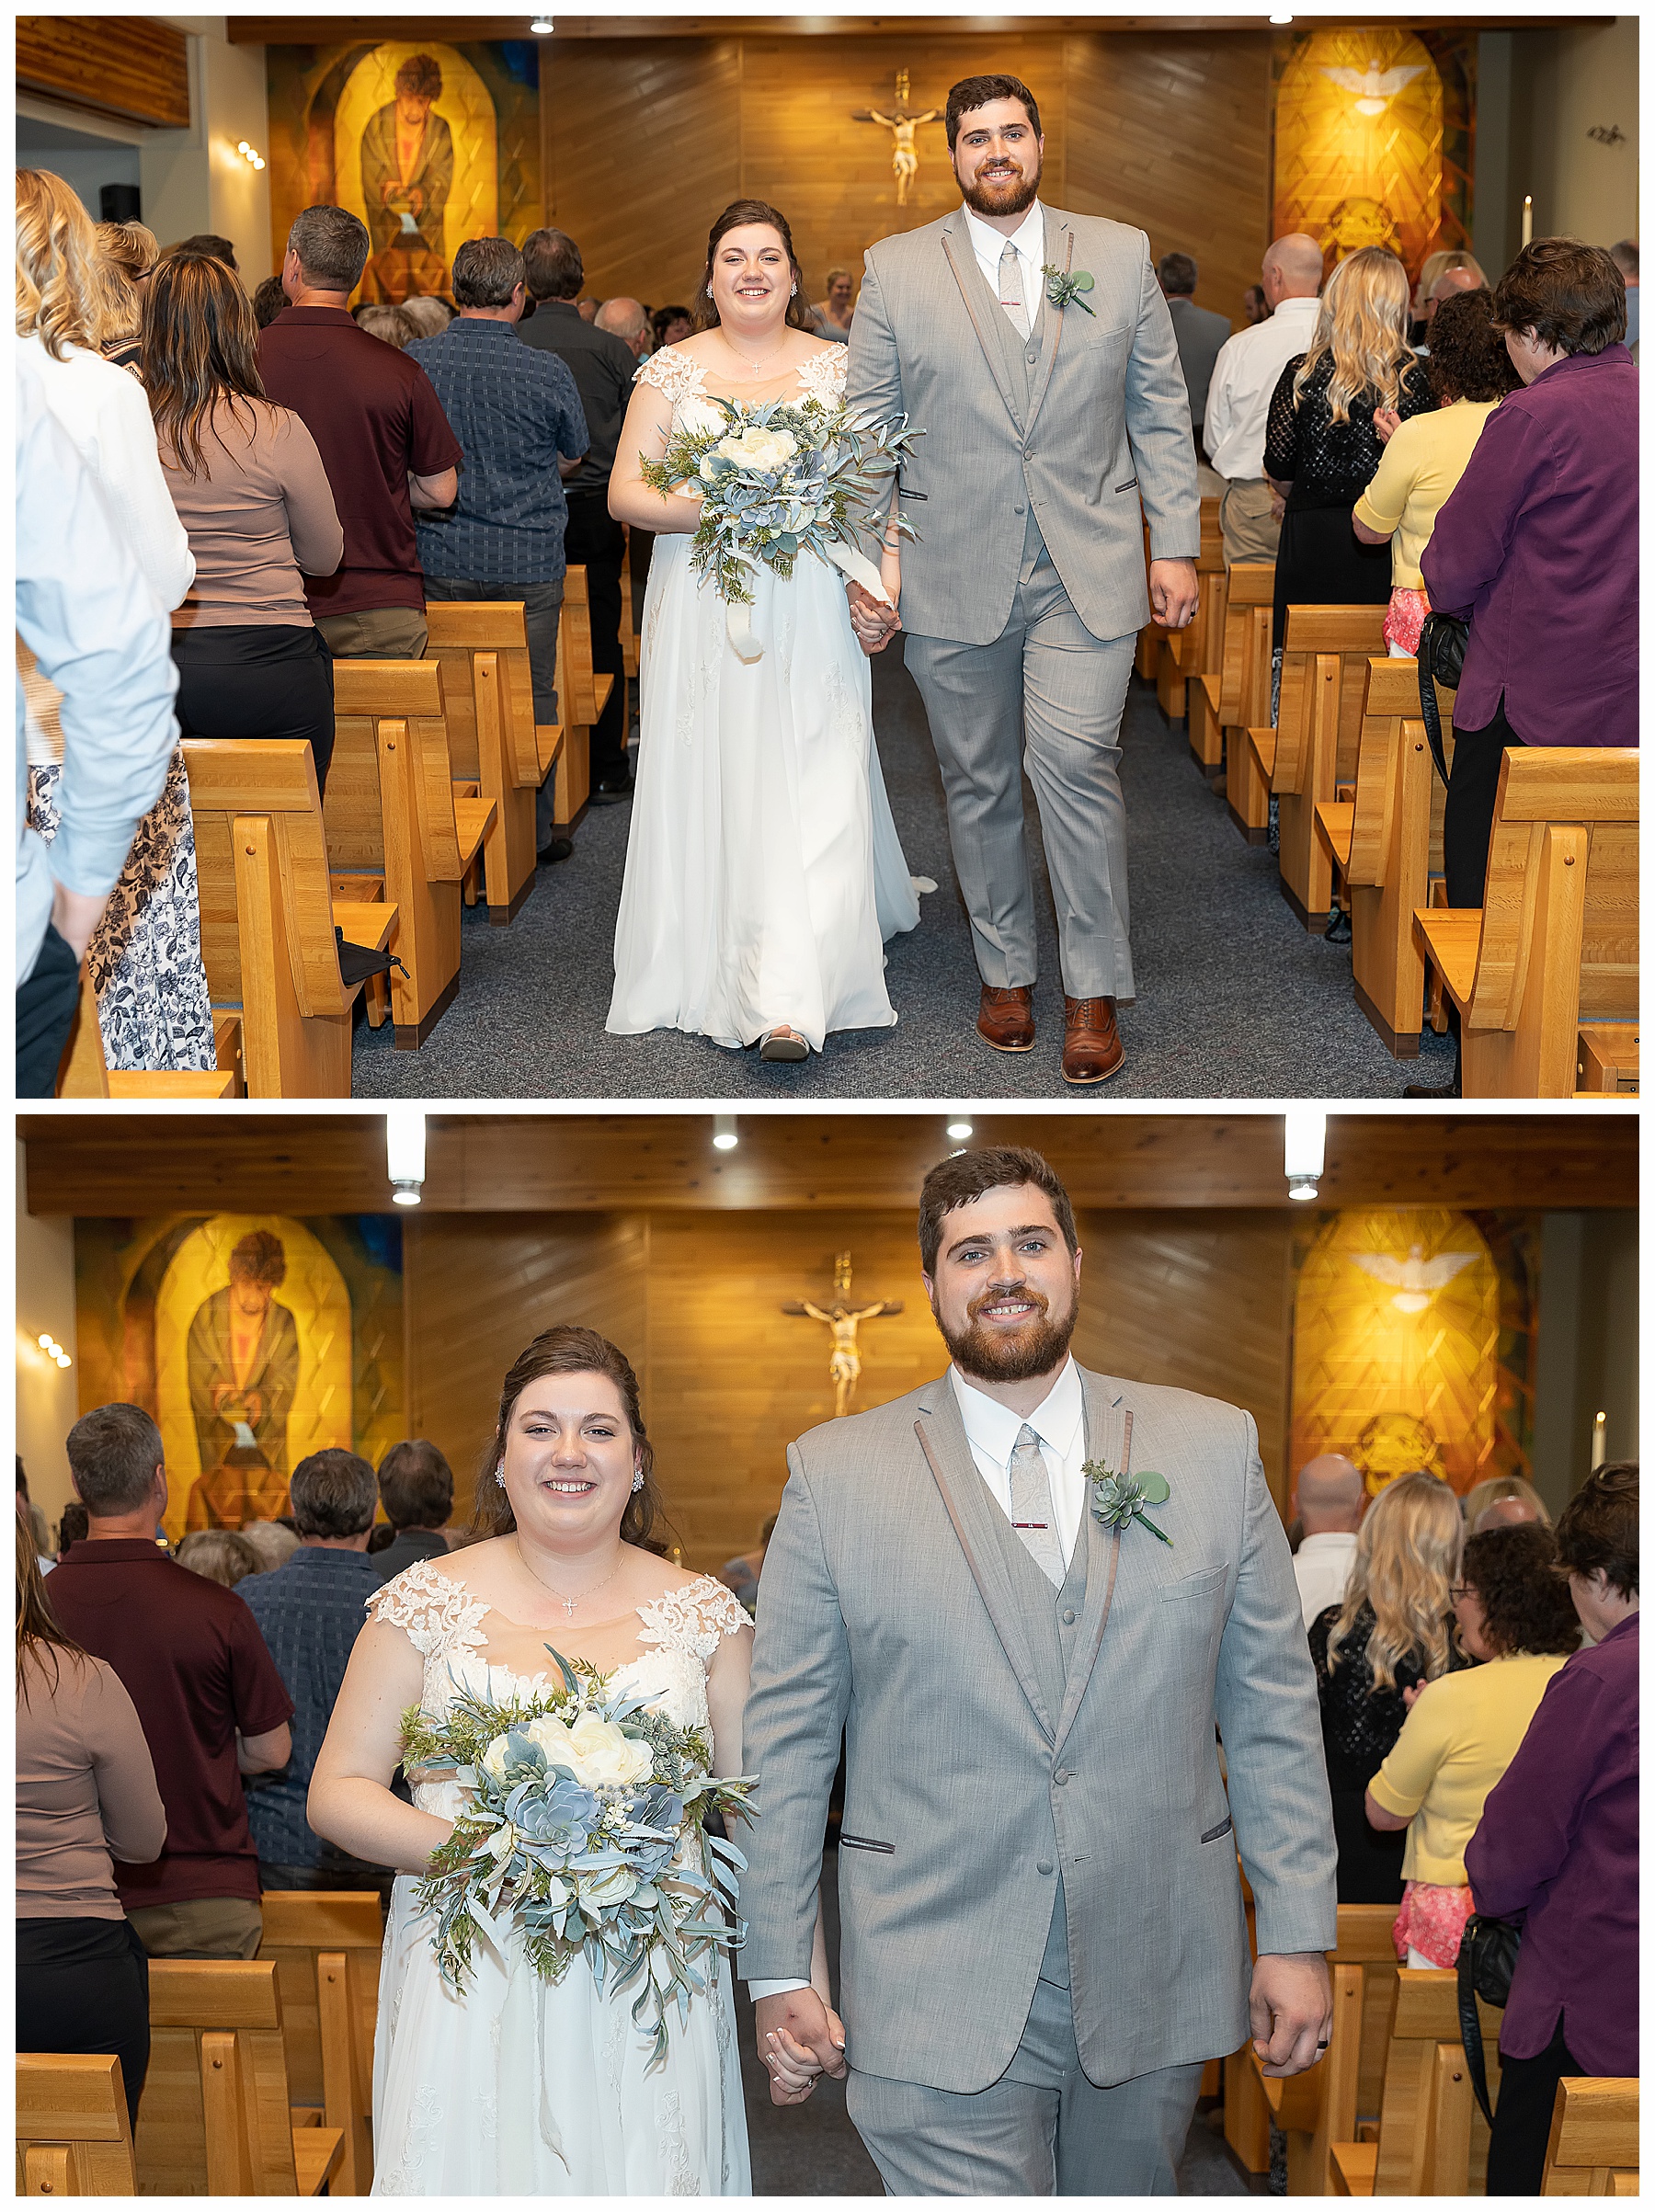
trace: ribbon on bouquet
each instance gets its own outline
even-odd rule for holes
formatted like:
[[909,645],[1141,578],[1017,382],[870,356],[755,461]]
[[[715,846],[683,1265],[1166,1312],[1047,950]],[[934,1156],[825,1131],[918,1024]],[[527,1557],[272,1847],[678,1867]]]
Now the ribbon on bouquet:
[[[860,585],[870,596],[887,607],[893,604],[876,569],[857,546],[835,540],[828,542],[825,549],[828,559],[850,579]],[[726,632],[730,645],[743,662],[749,665],[762,656],[763,644],[751,626],[752,605],[729,601],[726,605]],[[735,548],[735,557],[758,575],[761,564],[748,554]]]

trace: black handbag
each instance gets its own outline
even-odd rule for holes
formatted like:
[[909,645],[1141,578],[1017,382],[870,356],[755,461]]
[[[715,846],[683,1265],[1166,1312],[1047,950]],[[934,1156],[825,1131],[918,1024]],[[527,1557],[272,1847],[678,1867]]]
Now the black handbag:
[[1473,1913],[1465,1925],[1457,1959],[1457,2000],[1462,2042],[1474,2091],[1483,2115],[1492,2124],[1492,2115],[1488,2093],[1481,2025],[1476,1999],[1502,2009],[1509,1999],[1522,1932],[1516,1923]]
[[1449,777],[1435,686],[1456,691],[1460,682],[1469,631],[1468,621],[1432,612],[1425,617],[1421,629],[1417,659],[1421,713],[1436,769],[1445,787]]

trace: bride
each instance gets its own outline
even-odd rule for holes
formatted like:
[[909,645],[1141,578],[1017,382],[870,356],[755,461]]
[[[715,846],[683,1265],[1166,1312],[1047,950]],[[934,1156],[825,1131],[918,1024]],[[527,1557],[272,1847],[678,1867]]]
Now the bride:
[[[308,1810],[314,1830],[365,1859],[399,1868],[383,1949],[373,2078],[374,2194],[422,2195],[750,2195],[751,2185],[728,1965],[721,1958],[711,1995],[691,1998],[687,2021],[671,2012],[666,2061],[652,2068],[653,2040],[632,2023],[633,1990],[600,1992],[584,1958],[551,1986],[524,1960],[519,1932],[507,1931],[503,1953],[481,1943],[462,1994],[442,1981],[411,1876],[449,1836],[464,1797],[454,1781],[414,1781],[412,1807],[392,1794],[404,1711],[417,1704],[439,1719],[457,1688],[496,1698],[557,1682],[548,1647],[615,1674],[680,1724],[710,1729],[715,1773],[738,1774],[752,1624],[723,1584],[673,1567],[642,1547],[658,1503],[633,1372],[622,1351],[591,1329],[563,1325],[535,1339],[504,1380],[496,1435],[464,1550],[408,1568],[371,1599],[314,1774]],[[820,2069],[809,2052],[785,2038],[767,2054],[775,2103],[798,2102]],[[812,1983],[828,1991],[819,1926]]]
[[716,397],[750,405],[816,398],[831,409],[842,399],[848,350],[811,336],[787,222],[763,201],[738,200],[713,226],[693,336],[644,362],[623,425],[611,483],[611,514],[656,533],[643,624],[640,758],[615,947],[616,984],[606,1027],[622,1035],[672,1026],[736,1048],[758,1042],[766,1060],[804,1061],[830,1031],[889,1027],[898,1020],[885,988],[883,941],[917,926],[919,910],[888,804],[873,735],[870,676],[839,572],[813,553],[801,555],[790,582],[761,567],[750,622],[763,650],[746,663],[726,639],[725,602],[690,567],[700,499],[654,491],[640,476],[640,454],[658,460],[673,429],[717,423]]

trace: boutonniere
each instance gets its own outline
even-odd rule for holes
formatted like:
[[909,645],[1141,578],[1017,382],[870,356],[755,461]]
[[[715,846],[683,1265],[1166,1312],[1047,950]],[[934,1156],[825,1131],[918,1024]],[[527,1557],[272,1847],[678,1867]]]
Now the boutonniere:
[[1101,1461],[1085,1461],[1082,1473],[1092,1484],[1091,1511],[1103,1526],[1122,1532],[1136,1520],[1170,1547],[1173,1540],[1148,1518],[1144,1507],[1166,1503],[1170,1496],[1170,1485],[1162,1475],[1148,1470],[1136,1474],[1115,1473]]
[[1060,270],[1053,265],[1043,265],[1042,272],[1047,280],[1045,297],[1059,311],[1072,304],[1079,306],[1090,316],[1095,313],[1080,295],[1094,289],[1094,279],[1090,273],[1083,270],[1072,271]]

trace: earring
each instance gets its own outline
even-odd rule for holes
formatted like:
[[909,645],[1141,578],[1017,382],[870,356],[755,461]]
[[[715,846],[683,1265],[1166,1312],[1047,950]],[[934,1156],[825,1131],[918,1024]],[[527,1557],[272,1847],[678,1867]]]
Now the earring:
[[796,279],[793,284],[791,288],[790,297],[796,297],[798,291],[798,285]]
[[495,1480],[503,1490],[506,1487],[506,1482],[503,1461],[496,1467]]
[[632,1486],[633,1495],[641,1492],[645,1485],[645,1477],[643,1470],[639,1469],[634,1471]]

